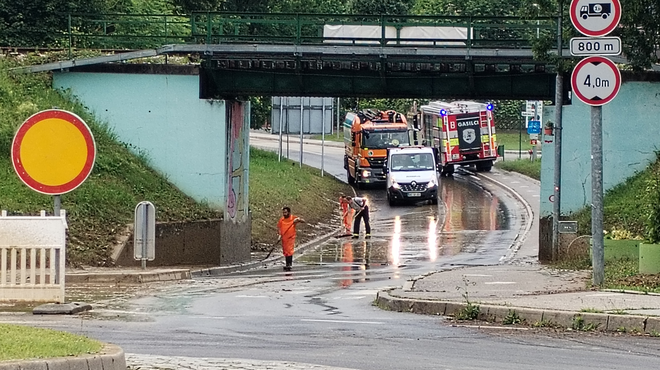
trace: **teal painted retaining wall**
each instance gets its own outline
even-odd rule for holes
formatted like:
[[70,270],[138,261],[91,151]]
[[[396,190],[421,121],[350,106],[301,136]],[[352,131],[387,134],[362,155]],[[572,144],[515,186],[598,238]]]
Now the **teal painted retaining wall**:
[[[660,149],[660,83],[631,81],[623,83],[620,92],[613,101],[602,108],[603,126],[603,184],[604,192],[612,188],[637,172],[645,169],[655,158],[655,150]],[[564,106],[563,113],[561,201],[562,215],[566,215],[591,204],[591,154],[590,107],[573,96],[572,105]],[[542,158],[540,218],[552,216],[552,204],[548,198],[553,194],[554,170],[554,143],[547,143],[542,139]],[[544,120],[554,120],[554,107],[547,107],[544,113]],[[571,83],[565,79],[563,83]]]
[[[226,210],[228,195],[228,140],[226,103],[221,100],[199,100],[199,75],[183,75],[73,72],[55,72],[53,76],[53,87],[61,89],[69,89],[102,121],[107,123],[120,140],[148,158],[152,167],[162,173],[174,184],[197,201],[206,202],[213,208]],[[247,187],[243,204],[241,208],[247,209]],[[247,136],[249,130],[245,130],[241,133]],[[250,108],[243,106],[248,114]],[[247,148],[241,144],[241,149]]]

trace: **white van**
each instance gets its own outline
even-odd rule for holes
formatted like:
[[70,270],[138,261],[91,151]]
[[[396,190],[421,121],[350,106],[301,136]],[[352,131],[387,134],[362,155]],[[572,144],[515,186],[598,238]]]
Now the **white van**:
[[387,197],[391,207],[400,202],[414,202],[430,200],[432,204],[437,204],[438,200],[439,177],[437,171],[436,157],[432,148],[428,147],[403,147],[388,149],[386,164]]

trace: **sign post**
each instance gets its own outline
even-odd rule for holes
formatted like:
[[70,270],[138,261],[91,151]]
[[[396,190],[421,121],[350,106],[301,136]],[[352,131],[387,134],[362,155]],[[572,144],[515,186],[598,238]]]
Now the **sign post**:
[[[574,42],[571,42],[571,54],[587,52],[590,57],[585,58],[578,63],[572,73],[571,80],[573,90],[578,99],[591,106],[591,147],[592,169],[592,231],[593,251],[592,255],[593,275],[593,284],[599,286],[603,284],[604,280],[603,200],[602,133],[602,105],[607,104],[617,95],[621,85],[621,75],[615,64],[610,60],[599,55],[614,53],[616,41],[612,42],[610,38],[600,38],[609,34],[619,23],[621,16],[621,6],[619,0],[599,0],[595,3],[590,0],[572,0],[570,10],[571,21],[576,29],[585,36],[597,38],[589,41],[576,41],[577,50],[573,50]],[[553,221],[553,240],[558,232],[558,216]],[[598,53],[596,49],[604,49],[602,53]],[[584,46],[584,50],[580,50],[580,45]]]
[[146,269],[146,262],[155,260],[155,207],[151,202],[144,201],[137,204],[135,209],[134,228],[134,260],[141,260],[141,265],[142,269]]
[[[11,156],[14,169],[18,176],[28,187],[42,194],[53,195],[54,211],[55,216],[59,216],[61,208],[61,195],[77,188],[87,179],[94,166],[96,151],[94,138],[91,131],[85,122],[77,115],[67,111],[56,109],[51,109],[36,113],[23,122],[14,137],[12,144]],[[61,279],[59,267],[60,257],[58,249],[55,256],[56,262],[55,281],[59,284]]]

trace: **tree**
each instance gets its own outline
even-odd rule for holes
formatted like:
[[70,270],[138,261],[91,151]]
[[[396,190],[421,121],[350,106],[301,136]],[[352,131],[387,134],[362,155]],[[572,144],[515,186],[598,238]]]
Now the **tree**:
[[0,44],[4,46],[60,46],[62,36],[68,30],[67,13],[80,13],[95,14],[102,13],[107,10],[106,0],[0,0]]
[[525,8],[524,3],[527,1],[493,0],[492,1],[486,0],[418,0],[413,9],[413,14],[426,15],[456,16],[460,15],[469,16],[503,16],[518,15],[521,9]]
[[354,14],[378,15],[382,14],[393,15],[404,15],[409,14],[416,0],[351,0],[349,8],[350,12]]
[[658,57],[657,53],[660,40],[660,0],[621,0],[622,8],[626,10],[622,12],[621,24],[619,28],[623,44],[623,50],[634,70],[643,70],[658,62]]

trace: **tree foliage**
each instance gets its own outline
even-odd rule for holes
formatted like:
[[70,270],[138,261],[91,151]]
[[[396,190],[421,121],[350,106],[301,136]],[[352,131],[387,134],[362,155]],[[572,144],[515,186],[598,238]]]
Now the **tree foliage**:
[[417,0],[413,8],[413,14],[426,15],[456,16],[460,15],[469,16],[502,16],[519,15],[520,10],[524,7],[525,0],[521,1],[501,0]]
[[623,43],[623,50],[634,70],[642,70],[648,68],[654,63],[658,63],[658,58],[657,53],[660,40],[660,0],[621,0],[623,8],[620,29],[620,33]]
[[414,0],[351,0],[349,8],[351,13],[355,14],[378,15],[382,14],[393,15],[402,15],[409,14],[416,1]]
[[79,12],[92,13],[102,13],[108,9],[105,0],[0,0],[0,45],[7,46],[57,46],[61,34],[65,33],[68,27],[67,14]]

